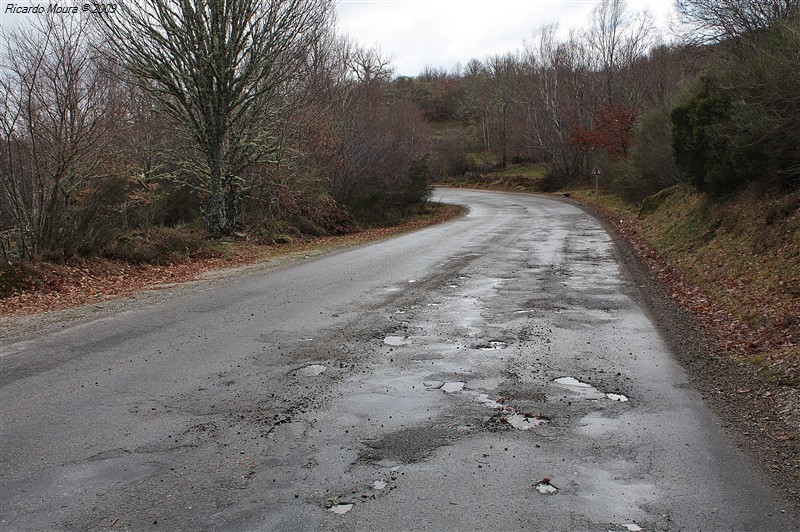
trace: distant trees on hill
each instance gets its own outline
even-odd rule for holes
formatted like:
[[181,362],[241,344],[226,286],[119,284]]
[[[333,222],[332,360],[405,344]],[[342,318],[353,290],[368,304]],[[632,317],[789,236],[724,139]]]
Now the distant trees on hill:
[[624,0],[603,0],[594,9],[585,29],[561,38],[554,24],[536,28],[519,52],[474,59],[449,71],[428,67],[416,77],[394,78],[391,63],[379,50],[362,47],[336,34],[331,0],[206,0],[190,3],[165,0],[120,4],[122,11],[101,19],[41,16],[29,28],[4,33],[0,67],[0,255],[7,261],[23,258],[58,258],[96,254],[131,259],[130,241],[148,241],[167,228],[202,223],[209,234],[223,235],[245,230],[269,240],[279,232],[329,233],[350,231],[360,224],[389,224],[418,209],[430,193],[430,180],[524,162],[545,162],[551,170],[544,186],[556,189],[571,180],[589,180],[591,167],[600,164],[608,187],[635,201],[680,181],[720,196],[754,180],[789,188],[800,186],[800,35],[799,0],[675,0],[683,31],[682,40],[665,43],[647,14],[630,10]]

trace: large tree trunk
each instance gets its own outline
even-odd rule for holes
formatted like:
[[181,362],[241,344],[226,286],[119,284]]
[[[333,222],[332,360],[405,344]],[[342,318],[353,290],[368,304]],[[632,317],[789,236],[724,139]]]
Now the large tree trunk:
[[221,157],[219,153],[212,153],[209,159],[209,180],[210,196],[207,204],[204,209],[204,220],[206,228],[211,234],[218,235],[224,235],[229,233],[231,229],[227,214],[222,172]]

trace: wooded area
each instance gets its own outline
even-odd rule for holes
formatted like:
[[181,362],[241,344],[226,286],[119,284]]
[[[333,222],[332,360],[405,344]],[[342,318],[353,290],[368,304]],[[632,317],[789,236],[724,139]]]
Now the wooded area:
[[666,42],[648,15],[630,10],[624,0],[602,0],[584,29],[561,39],[555,25],[538,26],[519,53],[475,59],[450,71],[427,67],[418,77],[394,77],[389,58],[337,34],[332,0],[205,0],[197,2],[149,0],[120,6],[120,11],[98,18],[42,15],[30,28],[5,34],[0,81],[0,251],[4,264],[95,256],[142,262],[169,261],[199,252],[206,237],[243,234],[269,242],[284,234],[341,234],[363,226],[393,224],[423,207],[434,182],[521,162],[545,163],[549,170],[541,189],[554,191],[569,183],[587,181],[595,164],[603,167],[609,189],[635,202],[681,181],[718,197],[754,181],[775,192],[800,187],[800,20],[797,0],[676,0],[683,28],[683,40]]

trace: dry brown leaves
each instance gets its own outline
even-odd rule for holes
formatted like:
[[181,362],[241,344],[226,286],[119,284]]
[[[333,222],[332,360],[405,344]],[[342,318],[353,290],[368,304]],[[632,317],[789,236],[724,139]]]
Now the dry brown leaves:
[[[637,230],[636,221],[623,219],[613,212],[591,201],[581,200],[602,214],[616,230],[634,249],[651,270],[659,282],[670,290],[671,297],[677,301],[697,319],[707,334],[716,339],[720,347],[728,356],[738,359],[760,356],[764,358],[763,363],[770,368],[773,373],[780,372],[788,382],[798,382],[800,378],[800,364],[798,360],[798,340],[784,324],[779,323],[754,330],[746,323],[733,317],[703,289],[687,279],[646,241],[642,237]],[[800,301],[798,303],[795,315],[800,316]]]
[[209,258],[162,266],[129,264],[124,262],[94,259],[64,264],[47,265],[48,270],[45,274],[45,285],[35,290],[19,292],[0,300],[0,316],[36,313],[47,310],[54,310],[131,295],[141,290],[165,288],[174,284],[194,280],[201,272],[244,264],[254,259],[251,253],[242,253],[230,258]]

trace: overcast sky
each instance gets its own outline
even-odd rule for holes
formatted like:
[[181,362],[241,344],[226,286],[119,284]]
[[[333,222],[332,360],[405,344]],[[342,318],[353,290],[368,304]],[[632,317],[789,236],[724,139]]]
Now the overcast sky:
[[[534,29],[550,22],[557,22],[565,35],[569,28],[581,28],[588,24],[590,13],[599,0],[337,0],[338,26],[341,33],[346,33],[364,47],[378,46],[385,55],[392,57],[396,75],[416,76],[426,65],[449,70],[457,63],[466,64],[471,58],[482,59],[488,56],[523,48],[524,40],[529,40]],[[648,9],[659,25],[666,26],[666,20],[671,12],[672,0],[628,0],[628,10],[637,12]]]

